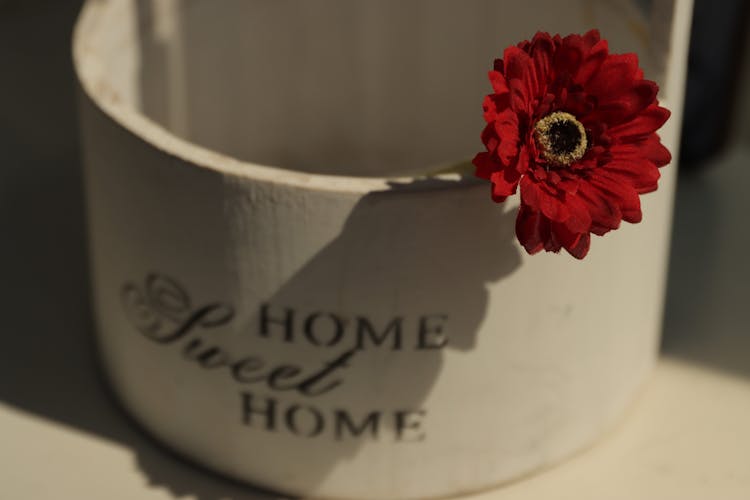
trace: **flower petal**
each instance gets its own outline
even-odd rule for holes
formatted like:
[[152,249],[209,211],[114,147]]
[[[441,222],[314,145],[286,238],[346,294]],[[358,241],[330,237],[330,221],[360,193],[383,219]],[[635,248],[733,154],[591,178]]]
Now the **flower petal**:
[[551,232],[554,239],[574,257],[580,260],[584,258],[588,252],[590,244],[590,236],[588,232],[572,232],[563,224],[551,222]]
[[660,137],[656,134],[652,134],[643,141],[640,145],[642,154],[659,168],[669,164],[672,160],[672,156],[669,150],[660,142]]
[[529,254],[533,254],[537,253],[546,247],[546,242],[550,240],[550,232],[549,221],[542,216],[539,212],[534,210],[522,203],[520,207],[516,221],[516,234],[519,241]]
[[608,134],[613,137],[617,138],[621,141],[625,141],[635,138],[641,138],[651,134],[663,126],[670,115],[670,111],[665,108],[661,107],[657,104],[653,103],[632,119],[624,123],[615,126],[608,129]]
[[510,99],[511,107],[517,112],[529,117],[532,113],[531,107],[534,97],[541,97],[540,90],[540,85],[533,62],[529,54],[523,50],[517,47],[510,47],[505,50],[504,56],[505,66],[505,75],[510,91]]
[[519,148],[519,124],[517,114],[509,109],[507,109],[497,115],[494,127],[495,132],[499,138],[500,142],[497,148],[497,155],[501,162],[505,165],[511,164],[518,154]]
[[570,210],[558,197],[551,195],[540,189],[539,205],[542,213],[552,221],[562,222],[566,220],[570,217]]
[[597,71],[588,82],[586,88],[587,92],[598,97],[605,97],[613,95],[619,95],[623,93],[634,83],[636,71],[638,70],[638,59],[636,54],[630,53],[624,54],[610,54]]
[[573,81],[579,85],[586,85],[593,75],[597,73],[609,54],[609,48],[607,40],[599,40],[588,52],[575,75]]
[[610,126],[620,124],[632,119],[639,113],[646,109],[654,100],[658,91],[658,87],[654,82],[647,80],[642,80],[615,94],[614,91],[611,95],[605,96],[599,96],[599,107],[588,116],[582,118],[581,122],[587,125],[597,121],[602,121]]
[[554,42],[548,33],[543,32],[539,32],[534,36],[529,49],[529,53],[533,61],[534,81],[535,85],[532,90],[534,98],[543,98],[547,91],[547,87],[551,78],[552,59],[555,49]]
[[598,29],[591,29],[582,36],[583,41],[585,47],[589,49],[595,46],[601,39],[600,33]]
[[563,39],[561,44],[557,49],[554,56],[553,64],[557,77],[572,79],[577,73],[583,59],[585,50],[583,38],[579,35],[568,35]]
[[633,161],[638,161],[645,158],[653,163],[658,167],[662,167],[670,163],[672,159],[671,154],[661,143],[658,134],[651,134],[651,135],[636,142],[631,142],[611,145],[609,152],[612,159],[617,159]]
[[493,186],[492,193],[493,200],[497,202],[503,202],[509,196],[516,193],[521,175],[513,168],[502,168],[504,169],[492,173],[490,177]]
[[564,225],[572,232],[579,233],[589,232],[592,222],[592,218],[587,205],[578,196],[566,194],[564,202],[569,211],[569,217],[564,221]]
[[499,139],[495,130],[495,126],[494,122],[487,125],[484,129],[481,135],[481,139],[487,150],[489,152],[494,154],[496,151],[500,143],[500,139]]
[[480,178],[489,180],[492,174],[502,166],[487,152],[480,152],[474,158],[472,162],[475,167],[475,175]]
[[539,188],[536,183],[527,176],[523,176],[520,181],[521,193],[521,203],[526,205],[535,211],[540,211],[540,201],[541,193]]
[[576,244],[570,247],[566,247],[566,249],[571,255],[577,259],[581,260],[586,257],[589,251],[590,247],[590,239],[591,241],[590,233],[584,233],[580,235],[580,238]]
[[645,193],[655,191],[661,174],[655,164],[645,158],[635,160],[623,161],[616,158],[610,162],[598,168],[614,177],[618,177],[632,186],[639,193]]
[[504,75],[497,71],[493,70],[488,73],[489,80],[495,93],[501,95],[510,92]]
[[622,219],[631,223],[637,223],[641,221],[642,215],[638,193],[633,187],[621,182],[608,176],[604,173],[599,172],[590,182],[596,188],[605,196],[613,198],[617,203],[622,213]]
[[517,79],[522,81],[526,80],[528,71],[532,64],[529,54],[523,50],[514,46],[510,46],[504,52],[504,74],[506,79],[509,80]]
[[602,235],[609,231],[619,227],[622,219],[622,213],[617,202],[602,194],[599,190],[595,188],[588,182],[581,182],[577,194],[580,199],[586,204],[592,219],[591,231],[598,235]]

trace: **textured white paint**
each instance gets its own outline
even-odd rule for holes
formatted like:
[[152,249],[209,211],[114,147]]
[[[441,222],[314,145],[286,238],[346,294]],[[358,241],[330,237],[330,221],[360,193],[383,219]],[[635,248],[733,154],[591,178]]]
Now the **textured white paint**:
[[[127,409],[154,435],[186,456],[237,478],[291,493],[349,498],[422,498],[480,489],[551,464],[591,443],[619,417],[652,366],[660,329],[675,169],[666,167],[659,192],[643,197],[644,222],[594,240],[590,256],[581,263],[565,255],[525,256],[513,238],[514,209],[491,204],[487,185],[452,173],[427,179],[407,177],[464,158],[482,124],[454,137],[436,129],[433,140],[392,131],[379,113],[399,115],[408,93],[389,104],[388,79],[414,79],[422,65],[390,65],[392,53],[381,51],[386,23],[366,16],[362,63],[381,61],[385,87],[369,83],[371,112],[362,124],[368,135],[349,134],[352,106],[331,94],[296,103],[303,123],[299,130],[276,122],[279,99],[254,88],[253,78],[273,80],[275,72],[250,73],[233,36],[248,45],[259,44],[270,62],[288,49],[252,38],[257,31],[235,29],[269,2],[195,1],[175,4],[180,32],[165,50],[154,48],[144,27],[149,1],[100,0],[87,3],[76,31],[74,54],[83,89],[82,108],[95,297],[100,346],[111,381]],[[279,404],[309,403],[327,414],[340,407],[360,416],[371,410],[425,409],[423,442],[311,439],[241,425],[239,385],[228,378],[226,369],[203,370],[183,359],[177,346],[159,346],[138,333],[124,311],[120,289],[127,282],[140,284],[149,272],[164,273],[183,284],[195,307],[216,301],[233,305],[238,313],[228,326],[200,333],[238,357],[254,353],[274,364],[293,363],[309,368],[328,362],[356,341],[350,325],[362,314],[382,328],[390,318],[403,317],[405,345],[413,348],[419,315],[446,314],[447,348],[430,351],[368,349],[356,354],[341,386],[318,399],[278,392]],[[590,3],[530,2],[422,2],[408,7],[435,5],[433,29],[455,18],[483,19],[477,38],[461,37],[470,60],[479,44],[490,53],[541,28],[582,32],[593,20],[620,47],[637,47],[644,32],[621,30],[622,18],[605,15]],[[329,310],[349,320],[345,339],[334,349],[256,335],[262,301],[303,314]],[[676,2],[671,54],[664,69],[645,60],[653,74],[665,74],[664,97],[674,114],[661,137],[675,152],[680,121],[690,2]],[[285,2],[273,3],[268,23],[297,6],[314,28],[340,38],[335,2]],[[487,88],[474,88],[486,69],[477,67],[477,74],[444,84],[431,78],[425,95],[474,96],[478,104]],[[278,163],[308,172],[258,165],[231,156],[262,161],[268,144],[287,144],[291,155],[310,151],[309,164]],[[337,162],[336,142],[324,149],[304,131],[314,128],[329,138],[341,133],[341,148],[351,148],[351,169]],[[188,68],[186,80],[150,76],[166,53],[181,57],[164,68]],[[401,9],[404,3],[357,2],[346,11],[356,17],[369,9]],[[393,156],[394,165],[369,160],[392,146],[415,152],[413,157]],[[317,121],[305,122],[306,103],[328,102]],[[175,82],[188,100],[183,110],[163,82]],[[335,80],[342,89],[359,89],[340,66]],[[295,45],[312,59],[325,56],[325,48]],[[292,93],[308,79],[291,84],[285,80],[276,83]],[[498,32],[503,34],[496,47],[481,45]],[[271,395],[257,384],[245,388],[259,395]],[[284,134],[263,135],[259,123]],[[409,52],[413,47],[394,44],[392,50]],[[161,109],[159,92],[172,96]],[[428,110],[434,97],[415,103]]]

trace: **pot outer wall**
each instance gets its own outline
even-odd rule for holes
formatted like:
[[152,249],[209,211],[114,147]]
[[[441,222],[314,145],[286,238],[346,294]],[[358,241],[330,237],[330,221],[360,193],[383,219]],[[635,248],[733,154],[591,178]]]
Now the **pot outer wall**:
[[[328,189],[318,176],[239,168],[220,155],[191,156],[192,152],[128,115],[90,80],[93,70],[80,47],[101,6],[87,6],[78,29],[76,59],[82,82],[81,105],[97,335],[104,367],[124,407],[156,438],[185,456],[232,477],[291,494],[364,499],[446,496],[484,488],[547,466],[588,445],[616,422],[643,382],[655,359],[659,337],[676,170],[665,167],[659,192],[643,197],[644,222],[595,239],[589,257],[579,262],[565,255],[526,256],[514,239],[515,207],[491,204],[487,184],[454,176],[362,183],[338,179]],[[677,75],[666,86],[673,103],[680,102],[682,48],[676,47]],[[675,115],[662,132],[663,141],[675,152],[680,109],[672,105]],[[678,10],[675,23],[690,14]]]

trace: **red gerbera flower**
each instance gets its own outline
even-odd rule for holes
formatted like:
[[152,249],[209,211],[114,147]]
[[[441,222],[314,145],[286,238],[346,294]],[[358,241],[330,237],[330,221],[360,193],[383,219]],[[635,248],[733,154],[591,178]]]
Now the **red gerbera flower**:
[[516,237],[531,255],[543,250],[557,252],[563,248],[580,260],[588,253],[591,234],[602,235],[619,227],[621,220],[636,224],[642,218],[639,195],[656,190],[660,167],[671,162],[671,156],[655,132],[668,120],[670,112],[657,104],[658,84],[644,79],[635,54],[609,54],[607,41],[600,38],[599,31],[593,30],[584,35],[554,36],[539,32],[533,39],[508,48],[489,74],[494,93],[484,99],[484,117],[487,125],[481,136],[487,151],[477,155],[473,161],[478,176],[492,181],[492,198],[500,203],[521,188],[521,203],[516,224]]

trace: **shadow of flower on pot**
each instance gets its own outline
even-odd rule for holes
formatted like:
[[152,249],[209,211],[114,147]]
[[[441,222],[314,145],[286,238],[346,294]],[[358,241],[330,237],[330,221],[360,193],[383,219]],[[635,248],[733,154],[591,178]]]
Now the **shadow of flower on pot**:
[[[493,335],[494,325],[482,325],[489,301],[487,285],[504,279],[520,266],[521,259],[514,235],[515,210],[492,204],[483,182],[425,179],[407,183],[391,183],[389,190],[367,194],[356,203],[337,236],[287,279],[276,293],[264,300],[261,312],[242,319],[241,331],[257,330],[266,338],[252,340],[255,350],[272,359],[301,359],[315,367],[346,357],[345,361],[327,381],[335,381],[336,387],[318,394],[279,393],[273,397],[279,423],[275,429],[280,451],[268,451],[265,457],[270,469],[284,467],[290,456],[305,457],[305,465],[293,466],[295,489],[314,492],[344,461],[348,470],[357,454],[385,445],[393,447],[393,455],[399,455],[399,447],[420,447],[420,441],[431,439],[432,422],[455,417],[455,408],[430,403],[430,394],[444,375],[447,357],[470,356],[480,340],[476,334]],[[251,426],[256,433],[238,439],[265,439],[262,398],[265,394],[253,391]],[[394,466],[374,460],[366,464],[372,473],[396,482],[404,481],[410,470],[393,473]],[[462,384],[467,392],[482,373],[469,371],[448,373],[448,385]],[[471,425],[471,412],[465,412],[464,425]]]

